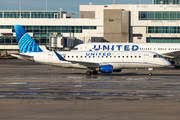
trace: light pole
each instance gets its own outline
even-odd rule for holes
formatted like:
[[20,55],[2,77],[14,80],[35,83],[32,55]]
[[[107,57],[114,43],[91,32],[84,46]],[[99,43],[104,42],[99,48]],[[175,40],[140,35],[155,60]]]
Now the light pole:
[[47,0],[46,1],[46,12],[47,10]]
[[19,18],[21,18],[21,0],[20,1],[20,14]]

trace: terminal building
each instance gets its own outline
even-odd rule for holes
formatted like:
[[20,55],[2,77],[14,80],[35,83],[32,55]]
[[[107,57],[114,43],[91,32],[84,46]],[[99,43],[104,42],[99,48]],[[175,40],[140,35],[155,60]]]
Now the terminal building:
[[80,18],[71,18],[71,16],[64,11],[4,11],[0,11],[0,51],[17,51],[18,49],[16,39],[16,35],[14,30],[13,25],[18,24],[22,25],[35,41],[38,45],[42,46],[60,48],[71,48],[78,44],[90,42],[128,42],[159,43],[180,43],[180,0],[153,0],[151,4],[122,4],[102,5],[80,5]]

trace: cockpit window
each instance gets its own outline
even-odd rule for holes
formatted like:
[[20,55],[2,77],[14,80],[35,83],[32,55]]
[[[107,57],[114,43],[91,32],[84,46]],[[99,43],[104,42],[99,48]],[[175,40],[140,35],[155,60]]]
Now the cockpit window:
[[157,58],[159,56],[155,55],[154,54],[153,58]]
[[78,50],[78,48],[73,48],[73,50]]
[[157,56],[160,58],[162,58],[162,56],[160,55]]
[[160,55],[154,55],[153,58],[162,58],[162,56]]

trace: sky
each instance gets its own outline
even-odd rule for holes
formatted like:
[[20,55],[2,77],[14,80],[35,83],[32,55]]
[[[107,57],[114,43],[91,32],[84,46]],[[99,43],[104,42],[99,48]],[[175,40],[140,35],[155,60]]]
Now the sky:
[[[75,13],[75,14],[71,16],[74,18],[78,18],[79,16],[79,5],[88,5],[90,1],[91,3],[92,1],[92,5],[105,5],[112,4],[113,2],[113,0],[47,0],[48,5],[47,10],[50,11],[59,11],[61,7],[63,11],[67,11],[69,13],[67,14]],[[46,11],[46,0],[21,0],[22,6],[22,11]],[[19,11],[19,8],[20,0],[0,0],[0,11]],[[119,4],[135,4],[139,3],[139,0],[116,0],[116,3]],[[152,4],[152,0],[140,0],[141,2],[141,4]]]

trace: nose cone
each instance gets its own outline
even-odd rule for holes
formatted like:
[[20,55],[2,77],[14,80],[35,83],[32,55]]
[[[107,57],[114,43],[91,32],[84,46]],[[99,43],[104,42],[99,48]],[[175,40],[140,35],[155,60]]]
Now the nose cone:
[[164,60],[164,65],[167,66],[171,66],[172,65],[171,62],[170,62],[166,60]]

